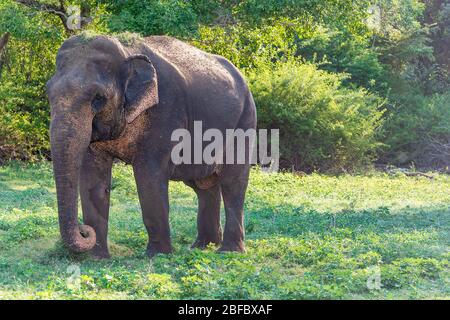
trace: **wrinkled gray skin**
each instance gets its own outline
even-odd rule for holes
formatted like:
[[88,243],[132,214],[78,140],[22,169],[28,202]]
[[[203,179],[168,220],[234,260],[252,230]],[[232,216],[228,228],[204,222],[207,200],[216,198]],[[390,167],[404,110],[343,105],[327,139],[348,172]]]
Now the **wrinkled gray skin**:
[[[175,129],[184,128],[193,131],[193,121],[203,121],[203,131],[214,127],[225,133],[226,129],[248,129],[256,127],[256,112],[252,96],[239,71],[224,58],[206,53],[173,38],[156,36],[140,40],[130,46],[125,46],[114,38],[101,36],[88,40],[75,36],[67,40],[60,49],[57,58],[57,71],[48,83],[47,88],[51,109],[51,146],[57,195],[60,230],[63,241],[74,252],[90,252],[96,258],[109,258],[107,238],[112,165],[114,158],[132,164],[145,226],[149,235],[147,253],[150,257],[158,253],[172,252],[169,223],[168,180],[181,180],[194,189],[198,197],[198,236],[192,247],[204,248],[210,243],[219,244],[221,251],[244,251],[243,204],[249,176],[249,164],[233,165],[174,165],[171,160],[171,151],[176,142],[171,142],[171,134]],[[81,196],[84,225],[78,225],[77,208],[78,190]],[[226,220],[223,238],[220,223],[220,204],[223,196]]]

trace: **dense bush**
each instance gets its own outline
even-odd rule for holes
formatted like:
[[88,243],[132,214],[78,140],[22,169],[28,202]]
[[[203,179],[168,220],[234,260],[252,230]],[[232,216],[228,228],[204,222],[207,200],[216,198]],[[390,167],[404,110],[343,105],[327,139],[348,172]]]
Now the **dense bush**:
[[285,62],[279,62],[273,68],[266,64],[252,70],[248,76],[258,109],[259,119],[259,127],[264,128],[280,128],[280,151],[285,165],[299,169],[313,170],[318,169],[334,169],[355,168],[368,163],[372,160],[379,145],[377,138],[377,132],[381,123],[383,101],[378,97],[362,89],[356,90],[350,90],[342,86],[343,76],[318,70],[315,65],[291,60]]
[[399,104],[395,106],[385,124],[386,136],[385,142],[390,146],[389,150],[394,156],[394,162],[401,164],[407,164],[413,162],[417,165],[423,167],[444,167],[450,165],[450,92],[443,94],[437,94],[427,97],[425,97],[418,93],[396,97]]
[[[48,157],[49,144],[48,131],[49,118],[48,103],[45,94],[45,89],[41,83],[16,83],[12,81],[3,82],[0,87],[0,161],[13,158],[27,160],[40,159]],[[33,106],[31,110],[27,106]]]

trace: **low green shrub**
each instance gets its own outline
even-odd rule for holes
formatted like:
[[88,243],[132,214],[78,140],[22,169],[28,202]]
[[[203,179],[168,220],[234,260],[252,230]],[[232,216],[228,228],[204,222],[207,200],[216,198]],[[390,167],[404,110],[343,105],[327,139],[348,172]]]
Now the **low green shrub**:
[[260,128],[280,129],[280,153],[285,166],[310,171],[319,169],[332,170],[355,169],[370,162],[375,157],[375,152],[381,145],[376,136],[382,123],[383,107],[383,99],[362,89],[350,89],[342,87],[343,76],[319,70],[316,65],[290,60],[284,62],[278,62],[273,66],[269,63],[260,63],[257,68],[252,69],[247,72],[248,79],[257,105],[258,113],[258,123]]
[[16,159],[29,160],[41,159],[49,156],[49,139],[48,135],[49,117],[49,109],[47,100],[45,94],[45,88],[42,83],[32,83],[24,84],[16,82],[2,82],[0,86],[0,160]]
[[392,106],[390,114],[386,121],[385,128],[386,143],[389,147],[389,156],[397,163],[403,165],[413,163],[421,167],[441,167],[450,165],[450,160],[448,156],[450,149],[450,111],[449,107],[450,103],[450,92],[442,94],[437,94],[427,97],[420,94],[413,94],[396,97],[398,103]]

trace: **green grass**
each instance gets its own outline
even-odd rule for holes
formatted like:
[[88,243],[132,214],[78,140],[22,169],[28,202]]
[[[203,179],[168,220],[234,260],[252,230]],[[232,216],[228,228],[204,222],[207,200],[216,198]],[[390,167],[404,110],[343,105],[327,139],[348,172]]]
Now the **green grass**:
[[[181,183],[170,183],[172,237],[175,250],[172,255],[156,257],[150,261],[145,255],[147,236],[142,221],[131,168],[119,165],[114,169],[110,225],[110,245],[113,258],[105,262],[68,254],[59,241],[55,192],[50,164],[25,165],[12,163],[0,168],[0,299],[48,299],[53,298],[72,299],[109,298],[132,299],[378,299],[416,299],[431,298],[448,299],[450,295],[449,275],[450,241],[450,176],[436,175],[434,179],[406,177],[400,174],[394,177],[379,173],[362,176],[327,176],[314,174],[302,177],[290,174],[266,174],[254,169],[252,173],[246,204],[247,254],[217,254],[213,248],[203,251],[188,249],[196,234],[196,198],[193,192]],[[379,276],[382,288],[367,285],[368,279],[375,279]],[[77,278],[77,266],[81,274]]]

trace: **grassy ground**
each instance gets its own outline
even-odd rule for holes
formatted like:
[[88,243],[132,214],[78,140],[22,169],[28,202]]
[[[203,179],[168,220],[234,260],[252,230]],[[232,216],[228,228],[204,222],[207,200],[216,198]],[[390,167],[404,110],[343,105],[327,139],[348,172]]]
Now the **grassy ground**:
[[206,251],[188,250],[196,235],[196,197],[192,191],[179,182],[170,185],[172,237],[175,249],[174,254],[149,260],[145,255],[147,237],[142,221],[130,167],[115,166],[110,226],[110,244],[113,257],[110,261],[96,261],[68,254],[58,240],[56,201],[50,164],[23,165],[13,164],[0,168],[0,298],[67,299],[111,298],[136,299],[198,298],[223,299],[347,299],[450,298],[449,267],[450,249],[450,176],[436,176],[433,180],[400,175],[393,177],[378,173],[372,175],[331,177],[319,175],[301,177],[290,174],[265,174],[255,170],[252,174],[246,204],[247,254],[216,254],[212,248]]

